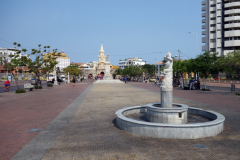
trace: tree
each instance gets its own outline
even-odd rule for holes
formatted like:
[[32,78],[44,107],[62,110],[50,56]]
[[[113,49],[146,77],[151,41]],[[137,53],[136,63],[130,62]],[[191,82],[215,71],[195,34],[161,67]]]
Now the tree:
[[76,76],[80,74],[81,74],[81,72],[78,68],[78,66],[74,66],[72,65],[70,66],[69,66],[63,69],[64,72],[67,73],[69,72],[70,75],[75,75]]
[[113,74],[114,78],[116,75],[122,75],[123,69],[119,68],[115,70]]
[[[2,60],[3,64],[4,64],[4,68],[5,68],[12,73],[12,76],[14,79],[18,88],[19,89],[20,89],[17,82],[15,75],[13,74],[13,70],[14,70],[22,64],[23,62],[22,63],[23,58],[20,58],[21,50],[16,51],[15,49],[15,54],[12,54],[7,57],[8,56],[4,56]],[[16,46],[17,45],[19,48],[21,45],[22,44],[17,44],[18,43],[14,42],[13,45]],[[12,58],[11,59],[10,64],[8,61],[8,57]],[[15,48],[17,47],[15,47],[13,47]]]
[[197,56],[197,58],[189,60],[187,66],[188,64],[188,70],[191,72],[199,72],[201,76],[201,77],[205,78],[205,90],[206,88],[206,80],[209,75],[220,71],[222,68],[218,65],[217,61],[218,57],[217,58],[218,53],[214,53],[206,52],[202,54]]
[[[39,49],[32,49],[31,55],[35,55],[35,59],[26,59],[25,61],[25,65],[27,65],[30,70],[31,73],[32,71],[37,78],[40,79],[40,74],[41,76],[42,72],[47,72],[52,71],[55,66],[56,66],[57,62],[55,61],[56,57],[53,57],[57,54],[61,54],[59,53],[57,53],[57,49],[53,49],[53,51],[48,53],[43,54],[45,53],[47,47],[44,46],[44,50],[42,53],[40,46],[41,48],[41,44],[38,45]],[[30,56],[29,54],[28,56]],[[49,47],[50,49],[50,46]]]
[[223,58],[220,60],[222,61],[221,64],[223,64],[224,68],[224,72],[225,71],[229,73],[237,74],[238,75],[238,79],[240,79],[240,51],[236,51],[229,53]]
[[181,61],[183,60],[174,60],[173,63],[173,72],[176,72],[178,75],[179,73],[182,79],[182,89],[184,84],[184,79],[183,75],[186,71],[187,73],[187,68],[186,63],[187,65],[187,60]]
[[146,64],[142,66],[142,71],[146,73],[144,74],[148,74],[150,77],[154,76],[155,72],[155,66],[150,64]]

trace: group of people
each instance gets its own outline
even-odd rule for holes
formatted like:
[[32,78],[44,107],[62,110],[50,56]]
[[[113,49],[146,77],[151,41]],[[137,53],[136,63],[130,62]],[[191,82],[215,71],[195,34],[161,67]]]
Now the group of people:
[[195,87],[195,89],[200,90],[200,80],[198,76],[196,81],[193,77],[189,80],[189,86],[188,84],[189,89],[193,90],[193,87]]

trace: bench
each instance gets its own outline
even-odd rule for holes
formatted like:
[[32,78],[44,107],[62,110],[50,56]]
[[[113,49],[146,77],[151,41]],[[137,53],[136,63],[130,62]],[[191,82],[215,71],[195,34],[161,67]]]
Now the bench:
[[32,83],[25,83],[24,85],[24,89],[29,89],[29,91],[32,91],[34,87],[34,86],[30,84]]

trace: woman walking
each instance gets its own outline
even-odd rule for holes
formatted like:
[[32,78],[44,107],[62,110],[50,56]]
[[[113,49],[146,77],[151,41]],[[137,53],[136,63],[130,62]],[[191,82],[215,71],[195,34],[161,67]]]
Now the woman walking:
[[75,76],[73,76],[73,86],[75,86],[75,80],[76,82]]

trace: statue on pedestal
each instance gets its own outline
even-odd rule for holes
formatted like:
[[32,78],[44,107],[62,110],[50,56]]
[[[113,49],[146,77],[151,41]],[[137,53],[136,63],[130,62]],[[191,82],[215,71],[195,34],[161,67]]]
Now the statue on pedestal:
[[164,68],[164,72],[163,70],[164,77],[161,87],[162,91],[172,91],[172,85],[173,69],[172,70],[173,62],[173,58],[172,60],[171,55],[169,51],[164,57],[164,61],[165,59],[166,61]]

